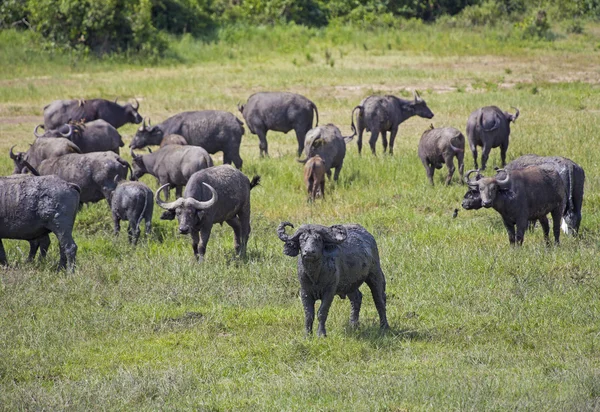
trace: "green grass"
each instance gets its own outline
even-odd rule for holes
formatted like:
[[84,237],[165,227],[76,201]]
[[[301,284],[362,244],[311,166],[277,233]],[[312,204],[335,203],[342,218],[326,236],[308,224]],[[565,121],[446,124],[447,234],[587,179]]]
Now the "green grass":
[[[203,265],[194,262],[189,237],[178,235],[175,222],[159,221],[160,209],[154,212],[154,234],[134,248],[127,243],[125,229],[116,241],[112,236],[110,213],[105,202],[85,207],[78,216],[74,237],[79,247],[76,273],[55,272],[58,252],[54,238],[47,262],[26,263],[27,242],[4,240],[11,265],[0,274],[0,409],[33,409],[366,410],[592,410],[600,408],[600,266],[598,262],[600,206],[596,133],[600,129],[599,56],[592,51],[599,38],[585,43],[574,35],[546,44],[504,41],[493,30],[483,35],[503,47],[486,49],[478,40],[480,34],[424,27],[416,41],[409,31],[367,33],[344,30],[306,34],[299,28],[256,31],[227,41],[204,45],[185,38],[174,47],[189,44],[187,59],[146,67],[122,60],[72,62],[40,56],[45,65],[30,65],[16,57],[0,69],[0,152],[5,153],[12,144],[25,151],[45,104],[60,97],[140,98],[141,112],[156,123],[179,111],[215,108],[236,112],[235,105],[257,90],[289,90],[305,94],[318,105],[321,123],[336,123],[348,135],[351,108],[372,92],[409,96],[416,87],[435,114],[434,125],[464,128],[469,112],[483,105],[518,106],[522,114],[512,129],[509,161],[525,153],[567,156],[583,166],[587,174],[582,236],[578,239],[563,237],[560,247],[545,247],[540,228],[526,234],[523,248],[511,248],[498,213],[488,210],[453,213],[465,191],[464,185],[443,186],[445,168],[435,174],[436,187],[430,187],[416,153],[418,139],[431,121],[414,117],[401,126],[394,157],[365,153],[360,158],[352,142],[338,184],[326,182],[327,200],[308,205],[302,182],[302,166],[295,161],[295,137],[278,133],[269,133],[271,159],[259,159],[258,138],[246,133],[241,149],[246,175],[261,174],[263,185],[252,191],[252,232],[245,261],[234,257],[232,232],[227,225],[214,227]],[[336,298],[329,316],[327,339],[304,338],[295,259],[284,256],[274,228],[282,221],[329,224],[352,222],[363,224],[377,239],[387,283],[390,333],[379,335],[377,314],[366,286],[359,330],[348,329],[349,303]],[[0,174],[13,171],[8,156],[0,157]],[[136,128],[130,124],[120,130],[128,144]],[[499,152],[493,150],[488,166],[500,165]],[[13,33],[11,45],[24,40],[23,51],[30,42]],[[157,186],[151,177],[142,179],[156,190]],[[470,152],[466,157],[466,168],[473,166]],[[302,46],[288,42],[295,35]],[[401,39],[388,48],[388,39]]]

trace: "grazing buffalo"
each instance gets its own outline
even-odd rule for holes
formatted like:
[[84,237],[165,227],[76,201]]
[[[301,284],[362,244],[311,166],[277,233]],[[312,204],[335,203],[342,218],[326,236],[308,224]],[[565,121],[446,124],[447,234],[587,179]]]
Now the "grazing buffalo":
[[130,149],[137,149],[152,145],[160,145],[164,137],[173,134],[178,134],[184,137],[188,145],[200,146],[205,149],[208,153],[213,154],[219,151],[223,151],[223,164],[233,164],[240,170],[242,166],[242,160],[239,153],[242,136],[244,132],[243,123],[231,113],[222,111],[210,110],[179,113],[169,118],[160,124],[153,126],[144,122],[137,132],[130,145]]
[[434,128],[432,124],[430,129],[426,130],[421,137],[418,148],[418,154],[420,159],[426,170],[427,176],[431,184],[434,185],[433,178],[435,169],[441,169],[444,163],[448,169],[448,174],[446,178],[446,185],[450,184],[455,170],[454,163],[454,156],[458,161],[460,180],[463,184],[464,156],[465,140],[463,134],[458,130],[452,127],[440,128]]
[[476,190],[480,193],[482,206],[486,208],[492,207],[501,215],[509,237],[510,244],[522,244],[525,232],[529,221],[539,220],[542,226],[546,242],[549,242],[549,223],[546,214],[551,213],[553,221],[553,230],[555,241],[558,245],[560,234],[560,221],[566,206],[565,186],[560,176],[552,166],[543,164],[510,171],[502,171],[494,177],[482,177],[478,180],[466,180],[469,187]]
[[434,115],[425,102],[415,90],[413,100],[404,100],[392,95],[380,96],[372,95],[362,100],[360,104],[353,109],[352,114],[352,127],[354,128],[355,111],[358,111],[357,120],[358,142],[358,150],[360,155],[362,148],[362,140],[364,129],[371,132],[369,144],[374,155],[376,154],[376,142],[381,131],[384,151],[385,154],[388,146],[387,132],[390,131],[390,154],[393,154],[394,142],[398,131],[399,125],[408,119],[416,115],[424,118],[431,119]]
[[318,155],[311,157],[306,161],[304,168],[304,181],[307,188],[309,199],[310,201],[314,201],[319,194],[325,199],[325,175],[327,171],[324,160]]
[[326,336],[325,325],[330,307],[336,294],[343,299],[348,296],[351,306],[350,324],[355,327],[358,323],[362,297],[359,287],[366,282],[371,291],[375,305],[379,315],[381,329],[389,328],[386,316],[386,280],[380,265],[380,260],[376,242],[372,235],[360,225],[350,224],[336,225],[329,227],[311,224],[301,225],[294,235],[286,235],[285,230],[286,226],[294,227],[290,222],[282,222],[277,229],[278,236],[284,243],[284,254],[293,257],[300,255],[297,264],[300,292],[305,314],[305,334],[312,334],[316,300],[321,299],[321,305],[318,311],[318,336]]
[[344,137],[336,126],[332,124],[322,126],[318,126],[310,130],[306,135],[304,150],[307,159],[297,160],[304,164],[311,156],[319,155],[324,162],[328,177],[331,178],[331,169],[335,168],[334,180],[337,181],[343,164],[346,152],[346,144],[350,142],[356,134],[356,129],[352,128],[354,133],[350,136]]
[[[66,154],[58,157],[48,158],[41,162],[37,168],[29,168],[33,174],[43,176],[56,175],[66,181],[77,185],[81,190],[80,203],[97,202],[105,198],[111,208],[111,194],[116,189],[117,181],[126,179],[130,164],[112,152],[96,152],[84,154]],[[21,170],[28,166],[24,164],[19,166]]]
[[203,261],[213,224],[225,222],[233,228],[235,239],[235,250],[238,255],[244,256],[250,231],[250,190],[259,184],[260,177],[256,176],[250,181],[244,174],[228,165],[223,165],[202,170],[193,174],[186,187],[183,196],[173,202],[167,203],[160,199],[160,193],[166,185],[159,188],[156,192],[156,203],[162,208],[177,216],[180,234],[191,234],[193,251],[199,262]]
[[175,134],[165,136],[161,141],[160,146],[161,147],[169,145],[187,145],[187,141],[186,140],[183,136]]
[[152,225],[152,218],[154,202],[152,190],[142,182],[134,182],[120,181],[117,187],[112,194],[111,207],[114,225],[114,232],[117,236],[120,231],[120,220],[127,220],[129,223],[128,234],[129,242],[135,245],[140,237],[140,225],[143,218],[145,221],[145,227],[146,235],[150,233]]
[[79,189],[76,185],[66,182],[56,176],[42,176],[17,175],[0,178],[0,264],[6,265],[7,261],[5,251],[1,239],[15,239],[28,240],[30,244],[30,251],[28,260],[32,260],[40,247],[42,258],[46,255],[50,242],[48,234],[52,232],[58,239],[60,251],[60,259],[59,268],[74,269],[77,246],[71,236],[80,199]]
[[466,132],[470,148],[473,154],[475,169],[478,169],[477,155],[477,145],[482,147],[481,170],[485,170],[489,154],[492,148],[500,147],[502,166],[504,167],[506,163],[506,154],[509,143],[510,127],[510,123],[516,121],[520,113],[515,107],[516,113],[513,115],[501,110],[495,106],[487,106],[476,110],[471,113],[467,122]]
[[260,92],[250,96],[246,104],[242,105],[238,104],[238,109],[242,114],[251,133],[258,135],[259,139],[260,156],[268,156],[268,145],[266,137],[269,130],[286,133],[294,129],[298,143],[298,156],[301,155],[304,145],[306,133],[313,127],[313,110],[316,117],[316,125],[318,125],[318,110],[314,103],[302,95],[286,92]]
[[43,125],[38,125],[34,131],[36,138],[62,137],[71,141],[79,147],[82,153],[109,151],[119,154],[120,150],[119,148],[124,146],[121,136],[116,129],[110,124],[102,119],[98,119],[87,123],[72,122],[64,125],[57,129],[46,130],[42,136],[37,133],[37,128]]
[[28,169],[24,166],[25,162],[36,169],[43,160],[53,157],[57,157],[66,154],[81,153],[79,147],[67,139],[63,138],[45,139],[47,138],[37,138],[26,152],[13,153],[14,146],[10,149],[9,154],[15,165],[13,173],[14,174],[26,173]]
[[160,186],[167,185],[165,192],[168,199],[169,187],[175,187],[177,197],[181,197],[183,188],[194,173],[203,169],[214,166],[211,156],[201,147],[193,146],[167,145],[152,153],[141,155],[137,155],[131,151],[133,169],[131,176],[131,180],[137,180],[147,173],[157,178]]
[[99,119],[103,119],[117,129],[127,123],[133,123],[138,124],[142,122],[142,118],[138,112],[139,104],[135,99],[135,106],[129,103],[123,106],[119,105],[116,101],[114,102],[103,99],[92,99],[90,100],[56,100],[44,107],[44,125],[46,130],[57,129],[63,125],[73,121],[78,121],[89,122]]

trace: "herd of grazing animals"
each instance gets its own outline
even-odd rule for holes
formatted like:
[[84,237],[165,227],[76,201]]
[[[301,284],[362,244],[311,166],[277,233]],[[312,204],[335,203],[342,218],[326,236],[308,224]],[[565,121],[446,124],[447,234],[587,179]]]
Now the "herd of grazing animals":
[[[238,255],[245,256],[250,231],[250,192],[260,181],[259,175],[250,179],[241,172],[240,145],[245,125],[232,113],[214,110],[190,111],[177,114],[154,126],[138,113],[139,103],[122,105],[102,99],[86,100],[56,100],[44,108],[44,124],[34,128],[35,141],[26,152],[9,153],[15,165],[13,176],[0,178],[0,263],[6,265],[7,261],[1,239],[22,239],[30,242],[29,261],[39,252],[44,258],[50,243],[48,233],[55,233],[60,245],[60,268],[74,269],[77,247],[72,236],[75,217],[82,204],[105,199],[111,208],[115,235],[119,234],[121,219],[129,222],[129,241],[136,244],[140,235],[140,224],[144,219],[146,233],[151,231],[154,202],[165,211],[160,219],[177,219],[180,233],[191,235],[194,255],[200,262],[204,259],[213,224],[226,222],[233,230],[235,250]],[[461,181],[469,186],[461,205],[466,209],[493,208],[501,215],[511,244],[522,244],[526,226],[539,221],[549,243],[549,212],[552,216],[554,241],[559,242],[561,223],[567,233],[576,234],[580,227],[585,175],[583,169],[571,160],[561,157],[523,156],[506,165],[511,122],[517,121],[519,110],[513,115],[493,105],[473,111],[467,121],[466,133],[476,168],[464,174],[465,136],[456,128],[427,128],[419,141],[418,154],[432,186],[434,170],[447,166],[446,184],[451,184],[456,156]],[[318,126],[318,107],[306,97],[293,93],[264,92],[254,94],[238,108],[250,132],[259,136],[260,157],[268,156],[267,131],[296,132],[299,157],[304,150],[304,178],[310,201],[325,196],[325,175],[337,181],[343,165],[347,144],[356,137],[360,155],[364,131],[370,132],[369,143],[373,156],[380,133],[384,150],[392,154],[400,123],[414,116],[430,119],[435,115],[416,91],[411,101],[392,96],[369,96],[351,111],[352,135],[344,137],[336,125]],[[276,232],[284,244],[284,255],[298,257],[298,271],[307,335],[312,332],[315,300],[320,300],[318,335],[326,335],[325,322],[334,296],[348,297],[351,305],[350,324],[357,325],[362,299],[359,288],[364,282],[369,286],[379,315],[381,329],[387,329],[385,280],[375,239],[365,228],[354,224],[326,226],[302,224],[292,236],[284,232],[290,222],[281,222]],[[132,165],[118,155],[124,142],[116,129],[127,123],[141,124],[130,145]],[[498,169],[493,177],[482,176],[491,150],[500,147],[503,169]],[[156,177],[160,187],[155,193],[137,179],[147,173]],[[160,144],[158,151],[137,155],[132,150]],[[210,153],[223,152],[223,165],[214,166]],[[168,202],[170,188],[176,188],[176,200]],[[477,146],[482,147],[481,170],[477,161]]]

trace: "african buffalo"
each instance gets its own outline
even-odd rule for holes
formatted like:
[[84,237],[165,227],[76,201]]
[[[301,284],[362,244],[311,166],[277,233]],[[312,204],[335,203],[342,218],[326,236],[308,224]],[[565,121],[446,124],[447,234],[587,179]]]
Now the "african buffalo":
[[298,143],[298,156],[301,155],[304,145],[306,133],[313,127],[313,110],[316,117],[316,125],[318,125],[318,111],[316,105],[306,97],[298,94],[286,92],[259,92],[250,96],[246,104],[238,104],[238,109],[242,114],[251,133],[258,135],[259,141],[260,156],[268,156],[268,145],[266,137],[269,130],[286,133],[294,129]]
[[323,199],[325,198],[325,175],[327,171],[324,161],[319,155],[315,155],[307,160],[304,167],[304,180],[308,193],[310,201],[314,201],[319,194],[320,194]]
[[37,168],[42,161],[48,158],[60,156],[66,154],[81,153],[79,147],[67,139],[63,138],[55,138],[51,139],[43,138],[37,138],[27,151],[28,152],[21,152],[13,153],[14,146],[10,149],[9,154],[15,165],[13,174],[27,173],[24,169],[24,162],[27,162],[31,166]]
[[331,178],[331,169],[335,168],[334,180],[337,181],[343,164],[346,152],[346,144],[350,142],[356,134],[356,129],[352,128],[354,133],[350,136],[343,137],[338,127],[332,124],[328,124],[324,126],[318,126],[310,130],[306,135],[304,150],[306,158],[298,161],[304,164],[311,156],[319,155],[324,162],[328,177]]
[[103,99],[91,99],[89,100],[56,100],[44,107],[44,125],[46,130],[57,129],[63,125],[73,121],[78,121],[89,122],[99,119],[103,119],[117,129],[127,123],[133,123],[138,124],[142,122],[142,118],[138,112],[139,104],[135,99],[135,106],[129,103],[123,106],[119,105],[116,101],[114,102]]
[[151,232],[153,208],[154,204],[152,190],[142,182],[135,182],[119,181],[117,187],[112,194],[111,203],[111,207],[114,225],[114,232],[117,236],[120,231],[120,220],[128,220],[129,224],[128,233],[129,242],[135,245],[139,239],[140,233],[140,223],[144,218],[146,235]]
[[448,169],[448,174],[446,178],[446,185],[450,184],[455,170],[454,163],[454,156],[458,161],[460,178],[460,182],[463,183],[464,160],[464,154],[465,140],[463,134],[458,130],[452,127],[440,128],[434,128],[432,124],[431,127],[422,134],[418,148],[418,155],[426,170],[427,176],[431,184],[434,185],[433,178],[435,169],[441,169],[444,162]]
[[376,152],[375,144],[381,131],[384,151],[385,154],[388,146],[387,132],[390,131],[390,154],[393,154],[394,142],[398,131],[399,125],[408,119],[416,115],[424,118],[431,119],[434,115],[425,102],[415,90],[413,100],[404,100],[392,95],[380,96],[372,95],[362,100],[360,104],[353,109],[352,114],[352,127],[354,128],[355,111],[358,110],[357,120],[358,142],[358,152],[361,153],[362,149],[362,137],[365,129],[371,132],[371,136],[369,142],[372,152],[375,156]]
[[36,126],[34,133],[37,138],[62,137],[70,140],[79,147],[82,153],[109,151],[119,154],[120,150],[119,148],[124,146],[121,136],[115,128],[107,122],[101,119],[85,123],[72,122],[64,125],[57,129],[45,130],[44,135],[38,135],[37,130],[41,125]]

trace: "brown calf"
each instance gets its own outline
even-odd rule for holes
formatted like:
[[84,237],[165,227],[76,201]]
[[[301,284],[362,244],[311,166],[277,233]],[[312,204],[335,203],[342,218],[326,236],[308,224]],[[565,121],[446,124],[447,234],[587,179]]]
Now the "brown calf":
[[316,156],[309,158],[304,167],[304,179],[309,196],[309,201],[314,201],[319,193],[324,198],[325,175],[327,171],[323,160],[318,154]]

